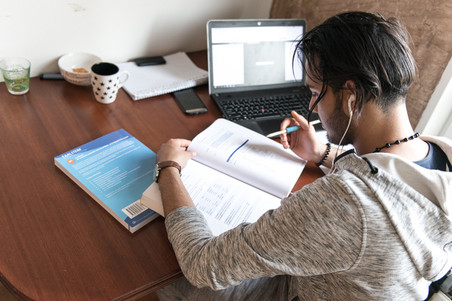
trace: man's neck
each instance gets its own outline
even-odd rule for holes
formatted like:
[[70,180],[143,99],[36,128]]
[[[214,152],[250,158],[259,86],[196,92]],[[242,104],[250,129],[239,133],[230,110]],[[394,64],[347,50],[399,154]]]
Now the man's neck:
[[[355,129],[355,139],[353,144],[358,155],[374,152],[376,148],[380,148],[388,143],[393,144],[396,140],[400,140],[413,135],[414,131],[409,120],[405,104],[402,102],[394,105],[388,112],[383,112],[372,102],[365,105],[360,116],[354,121]],[[425,158],[428,152],[428,145],[420,139],[413,139],[408,142],[392,145],[388,148],[383,148],[381,152],[396,154],[401,156],[411,161],[416,161]]]

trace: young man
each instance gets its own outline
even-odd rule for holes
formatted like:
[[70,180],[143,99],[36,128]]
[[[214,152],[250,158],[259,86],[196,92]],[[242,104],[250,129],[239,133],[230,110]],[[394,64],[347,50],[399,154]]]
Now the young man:
[[[330,142],[338,145],[353,144],[354,150],[345,152],[322,143],[317,139],[314,128],[302,117],[296,114],[282,123],[281,129],[296,124],[301,129],[281,137],[282,144],[303,158],[331,168],[330,173],[283,200],[280,208],[266,213],[255,224],[243,224],[217,237],[213,237],[203,217],[194,206],[180,179],[178,168],[170,167],[161,170],[159,180],[166,217],[167,231],[185,278],[159,292],[160,300],[422,300],[427,297],[429,284],[445,275],[452,266],[452,225],[450,220],[452,196],[452,175],[449,171],[452,158],[452,144],[450,140],[431,137],[420,137],[414,133],[409,121],[405,105],[406,93],[415,76],[415,66],[404,29],[396,20],[368,13],[352,12],[334,16],[305,35],[298,45],[298,53],[305,58],[309,86],[312,92],[311,108],[318,113]],[[158,154],[158,162],[172,161],[183,167],[195,154],[185,150],[191,141],[175,139],[163,144]]]

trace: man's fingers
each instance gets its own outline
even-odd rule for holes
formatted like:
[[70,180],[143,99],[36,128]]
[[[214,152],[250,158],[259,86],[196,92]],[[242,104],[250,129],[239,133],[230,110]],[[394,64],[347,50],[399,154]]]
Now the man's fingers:
[[292,111],[291,114],[292,116],[298,124],[298,125],[302,130],[306,130],[309,129],[309,124],[307,120],[302,116],[297,113],[296,111]]

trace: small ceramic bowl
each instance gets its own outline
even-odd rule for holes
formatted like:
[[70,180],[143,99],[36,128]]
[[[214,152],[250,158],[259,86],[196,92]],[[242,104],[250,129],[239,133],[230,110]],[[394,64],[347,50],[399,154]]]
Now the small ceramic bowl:
[[83,86],[90,86],[90,80],[91,66],[102,61],[100,58],[92,54],[79,52],[80,53],[69,53],[63,56],[58,60],[58,64],[60,72],[65,80],[73,84]]

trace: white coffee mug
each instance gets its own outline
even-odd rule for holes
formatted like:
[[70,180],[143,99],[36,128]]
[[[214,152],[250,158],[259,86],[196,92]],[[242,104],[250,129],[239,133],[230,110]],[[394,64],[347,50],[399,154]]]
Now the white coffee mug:
[[116,98],[118,91],[129,78],[129,73],[126,71],[120,71],[118,66],[114,64],[106,62],[103,62],[95,64],[91,67],[91,83],[95,97],[97,101],[104,104],[108,104],[114,102]]

